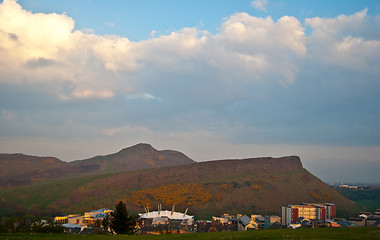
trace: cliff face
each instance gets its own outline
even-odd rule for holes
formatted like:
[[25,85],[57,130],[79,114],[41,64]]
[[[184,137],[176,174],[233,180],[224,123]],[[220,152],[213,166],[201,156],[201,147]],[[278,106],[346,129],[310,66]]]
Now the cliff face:
[[300,158],[297,156],[288,156],[290,157],[274,158],[269,157],[257,158],[240,159],[230,160],[221,160],[202,162],[198,163],[197,167],[203,170],[210,170],[210,168],[220,171],[229,171],[233,170],[238,171],[247,171],[251,170],[256,171],[285,171],[298,170],[303,168]]
[[202,217],[227,213],[264,214],[278,214],[280,207],[289,204],[297,204],[303,202],[331,202],[336,203],[339,209],[349,211],[355,207],[354,203],[336,192],[326,184],[303,168],[299,157],[294,156],[279,158],[253,158],[237,160],[226,160],[212,161],[134,171],[64,180],[54,182],[23,187],[21,192],[17,188],[0,191],[5,202],[14,202],[25,205],[25,207],[38,206],[42,208],[55,208],[67,212],[77,212],[91,210],[102,207],[113,208],[116,201],[126,198],[129,211],[134,212],[144,212],[144,206],[154,207],[161,203],[164,208],[170,208],[173,203],[180,209],[189,208],[190,213]]

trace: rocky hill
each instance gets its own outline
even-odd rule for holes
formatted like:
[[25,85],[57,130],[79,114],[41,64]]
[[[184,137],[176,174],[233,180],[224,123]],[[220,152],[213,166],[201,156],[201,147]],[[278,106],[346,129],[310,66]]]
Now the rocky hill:
[[82,212],[103,207],[113,208],[117,200],[126,199],[128,207],[131,212],[142,212],[147,205],[152,210],[159,204],[170,209],[174,203],[179,211],[189,207],[189,213],[194,214],[199,217],[207,217],[224,213],[267,214],[279,214],[280,207],[289,204],[295,204],[303,202],[332,202],[337,204],[338,213],[348,213],[354,211],[356,207],[355,203],[341,195],[303,168],[299,157],[291,156],[280,158],[255,158],[235,160],[224,160],[204,162],[134,171],[92,176],[35,184],[18,188],[1,189],[0,194],[4,206],[10,206],[38,211],[42,209],[54,209],[68,213]]
[[138,144],[134,146],[126,148],[116,153],[103,156],[99,156],[84,160],[73,161],[68,163],[52,157],[38,157],[19,154],[0,154],[0,163],[2,167],[0,170],[0,189],[3,188],[27,185],[35,182],[53,179],[69,178],[93,175],[136,170],[163,167],[193,163],[195,162],[182,153],[176,151],[168,150],[158,151],[148,144]]
[[107,173],[127,171],[162,167],[194,163],[194,161],[181,152],[169,150],[165,150],[159,151],[154,148],[148,144],[141,143],[131,147],[123,149],[116,153],[104,156],[97,156],[89,159],[71,162],[72,165],[83,167],[97,165],[98,167],[97,173]]

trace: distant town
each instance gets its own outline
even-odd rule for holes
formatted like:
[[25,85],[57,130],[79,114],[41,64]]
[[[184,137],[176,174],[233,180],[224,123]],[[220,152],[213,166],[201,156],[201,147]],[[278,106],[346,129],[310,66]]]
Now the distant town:
[[[213,216],[211,220],[196,219],[196,216],[188,215],[188,209],[183,212],[176,212],[174,204],[170,210],[163,210],[160,204],[157,206],[157,210],[151,211],[146,207],[144,213],[139,213],[137,218],[133,227],[133,233],[138,235],[143,234],[178,234],[200,232],[241,231],[265,229],[284,228],[298,229],[299,228],[312,228],[329,227],[333,228],[346,227],[380,227],[380,208],[373,212],[362,212],[357,216],[350,217],[349,219],[340,218],[336,216],[336,205],[333,203],[302,203],[295,205],[288,205],[281,208],[280,216],[266,216],[254,214],[248,215],[241,214],[231,215],[227,213],[220,216]],[[112,216],[113,210],[104,208],[84,213],[83,215],[73,214],[62,216],[56,216],[54,219],[54,224],[62,226],[66,233],[80,234],[89,233],[97,233],[101,232],[111,234],[116,234],[107,222]]]

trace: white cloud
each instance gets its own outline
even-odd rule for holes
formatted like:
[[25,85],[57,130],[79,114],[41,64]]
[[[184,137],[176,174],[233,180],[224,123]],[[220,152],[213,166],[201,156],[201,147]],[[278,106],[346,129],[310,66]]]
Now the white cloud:
[[159,97],[157,97],[151,94],[147,93],[142,93],[144,94],[137,94],[127,95],[128,99],[137,100],[135,99],[151,100],[157,100],[161,101],[162,99]]
[[4,109],[4,110],[1,111],[1,116],[0,114],[1,118],[3,118],[5,120],[10,121],[14,119],[14,115],[13,112],[9,111]]
[[1,31],[0,36],[3,48],[7,50],[7,56],[9,60],[18,61],[26,61],[35,58],[44,58],[48,59],[58,57],[61,50],[71,48],[66,44],[70,42],[71,32],[74,27],[74,21],[70,18],[64,15],[54,14],[46,14],[38,13],[34,14],[23,10],[17,2],[12,0],[5,0],[0,6],[0,15]]
[[[101,91],[95,91],[87,89],[76,89],[72,92],[72,96],[82,99],[89,98],[103,98],[105,99],[113,97],[115,94],[111,91],[107,90]],[[69,99],[69,97],[64,95],[61,95],[61,98],[65,100],[68,99]]]
[[305,24],[312,27],[312,32],[306,41],[310,52],[310,56],[317,61],[321,61],[330,65],[342,67],[346,69],[370,73],[380,75],[380,69],[375,67],[374,64],[380,61],[380,36],[371,34],[380,31],[380,25],[374,23],[370,25],[367,15],[367,9],[348,16],[342,15],[335,18],[329,18],[325,19],[317,17],[305,20]]
[[[277,81],[286,85],[294,83],[299,71],[299,64],[305,56],[327,63],[378,74],[379,70],[373,66],[378,60],[379,40],[373,33],[370,38],[364,33],[379,29],[377,17],[369,24],[366,9],[352,15],[326,19],[317,17],[305,20],[305,24],[312,28],[311,36],[305,36],[305,29],[295,17],[285,16],[275,21],[270,17],[263,18],[251,16],[246,13],[237,13],[229,17],[222,25],[218,34],[214,35],[206,31],[201,31],[195,28],[185,28],[172,33],[138,42],[133,42],[123,37],[112,35],[99,36],[90,31],[73,31],[75,21],[64,14],[54,14],[32,13],[25,10],[14,0],[5,0],[0,6],[0,66],[1,82],[6,83],[21,84],[25,82],[58,82],[56,88],[48,91],[55,91],[56,95],[68,98],[85,98],[89,97],[110,98],[119,94],[145,94],[144,86],[157,79],[147,79],[145,72],[151,73],[152,76],[162,77],[172,73],[191,76],[195,69],[204,71],[206,76],[215,76],[225,72],[233,79],[247,79],[264,81]],[[61,83],[70,82],[70,91],[66,90],[62,94]],[[265,6],[267,1],[253,1],[252,5]],[[160,79],[160,81],[173,81],[173,79]],[[368,25],[375,25],[373,29],[368,29]]]
[[63,14],[53,14],[33,13],[23,10],[15,0],[5,0],[0,6],[0,40],[1,44],[0,57],[0,82],[6,83],[19,84],[26,82],[34,83],[41,82],[54,82],[58,84],[55,89],[41,89],[49,92],[54,91],[57,96],[61,96],[60,84],[67,82],[71,83],[72,91],[64,94],[66,98],[86,98],[91,97],[108,98],[114,96],[113,92],[118,91],[120,86],[116,81],[112,80],[117,78],[116,74],[118,70],[132,71],[138,67],[132,52],[130,51],[132,43],[128,39],[115,36],[98,36],[91,33],[85,33],[78,31],[73,32],[74,26],[74,20]]
[[105,22],[105,25],[111,28],[115,26],[115,23],[111,22]]
[[268,5],[268,0],[255,0],[251,2],[251,5],[255,8],[262,11],[266,11],[267,3]]
[[156,37],[154,36],[158,33],[157,32],[156,30],[152,30],[150,33],[151,38],[152,37]]
[[[306,50],[304,29],[301,24],[296,18],[285,16],[281,18],[275,23],[271,17],[263,18],[255,17],[245,13],[238,13],[233,15],[223,23],[220,34],[216,38],[224,48],[230,50],[227,54],[231,56],[238,54],[241,56],[247,56],[251,59],[255,59],[249,67],[260,80],[269,73],[281,75],[279,82],[286,84],[294,82],[298,70],[294,62],[306,55]],[[229,61],[244,67],[246,58],[242,61]],[[269,77],[267,80],[271,81]]]
[[[276,21],[269,17],[263,18],[252,16],[246,13],[236,13],[227,18],[220,28],[220,33],[214,34],[194,28],[185,28],[172,33],[137,42],[115,35],[100,36],[88,31],[73,31],[75,21],[64,14],[52,14],[32,13],[25,10],[14,0],[5,0],[0,6],[0,40],[1,44],[0,57],[0,82],[9,84],[38,83],[56,83],[47,85],[41,91],[56,95],[59,99],[111,98],[122,95],[149,99],[147,92],[156,99],[169,98],[173,94],[166,89],[187,86],[183,102],[192,99],[208,100],[212,96],[212,103],[219,103],[244,97],[243,91],[258,82],[277,82],[285,86],[293,85],[300,71],[300,67],[306,59],[310,60],[310,69],[321,63],[329,64],[348,69],[379,74],[380,70],[375,66],[379,61],[380,42],[375,34],[369,35],[364,33],[379,29],[377,18],[370,24],[365,10],[348,16],[344,15],[327,19],[317,17],[305,20],[304,24],[312,28],[312,33],[306,37],[304,27],[295,17],[283,16]],[[197,87],[202,84],[204,91]],[[367,25],[376,26],[368,29]]]
[[[55,89],[46,89],[62,99],[79,98],[111,98],[119,94],[142,95],[145,91],[141,84],[147,84],[155,79],[141,79],[141,73],[150,72],[156,77],[172,73],[192,75],[199,66],[212,75],[219,75],[218,71],[227,72],[231,77],[235,75],[253,80],[263,79],[267,75],[277,74],[276,81],[287,84],[294,82],[298,70],[292,59],[304,56],[306,51],[303,29],[298,20],[293,17],[284,17],[275,22],[269,17],[264,19],[251,16],[245,13],[238,13],[232,16],[222,25],[221,32],[216,35],[193,28],[185,28],[177,32],[138,42],[132,42],[125,38],[113,35],[98,36],[88,31],[74,31],[74,20],[65,15],[34,13],[23,10],[16,1],[6,0],[0,6],[0,36],[2,44],[1,59],[8,59],[1,61],[0,73],[3,76],[0,81],[8,83],[39,82],[57,82]],[[160,81],[173,81],[170,79],[160,79]],[[277,64],[276,68],[270,67]],[[69,84],[70,88],[65,87]]]

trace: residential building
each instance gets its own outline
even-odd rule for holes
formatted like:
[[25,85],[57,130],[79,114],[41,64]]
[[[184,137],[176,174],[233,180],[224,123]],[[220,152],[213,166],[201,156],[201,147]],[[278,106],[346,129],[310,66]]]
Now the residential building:
[[279,216],[265,216],[265,221],[264,228],[269,229],[267,228],[271,228],[275,223],[277,227],[281,224],[281,217]]
[[247,216],[246,215],[242,215],[238,220],[237,230],[239,231],[243,231],[255,229],[258,229],[258,224],[253,220]]
[[297,205],[289,205],[285,207],[282,207],[281,212],[281,226],[288,226],[291,224],[296,224],[298,219],[302,218],[308,221],[315,222],[323,221],[327,219],[331,219],[336,217],[336,208],[335,204],[329,203],[305,203]]

